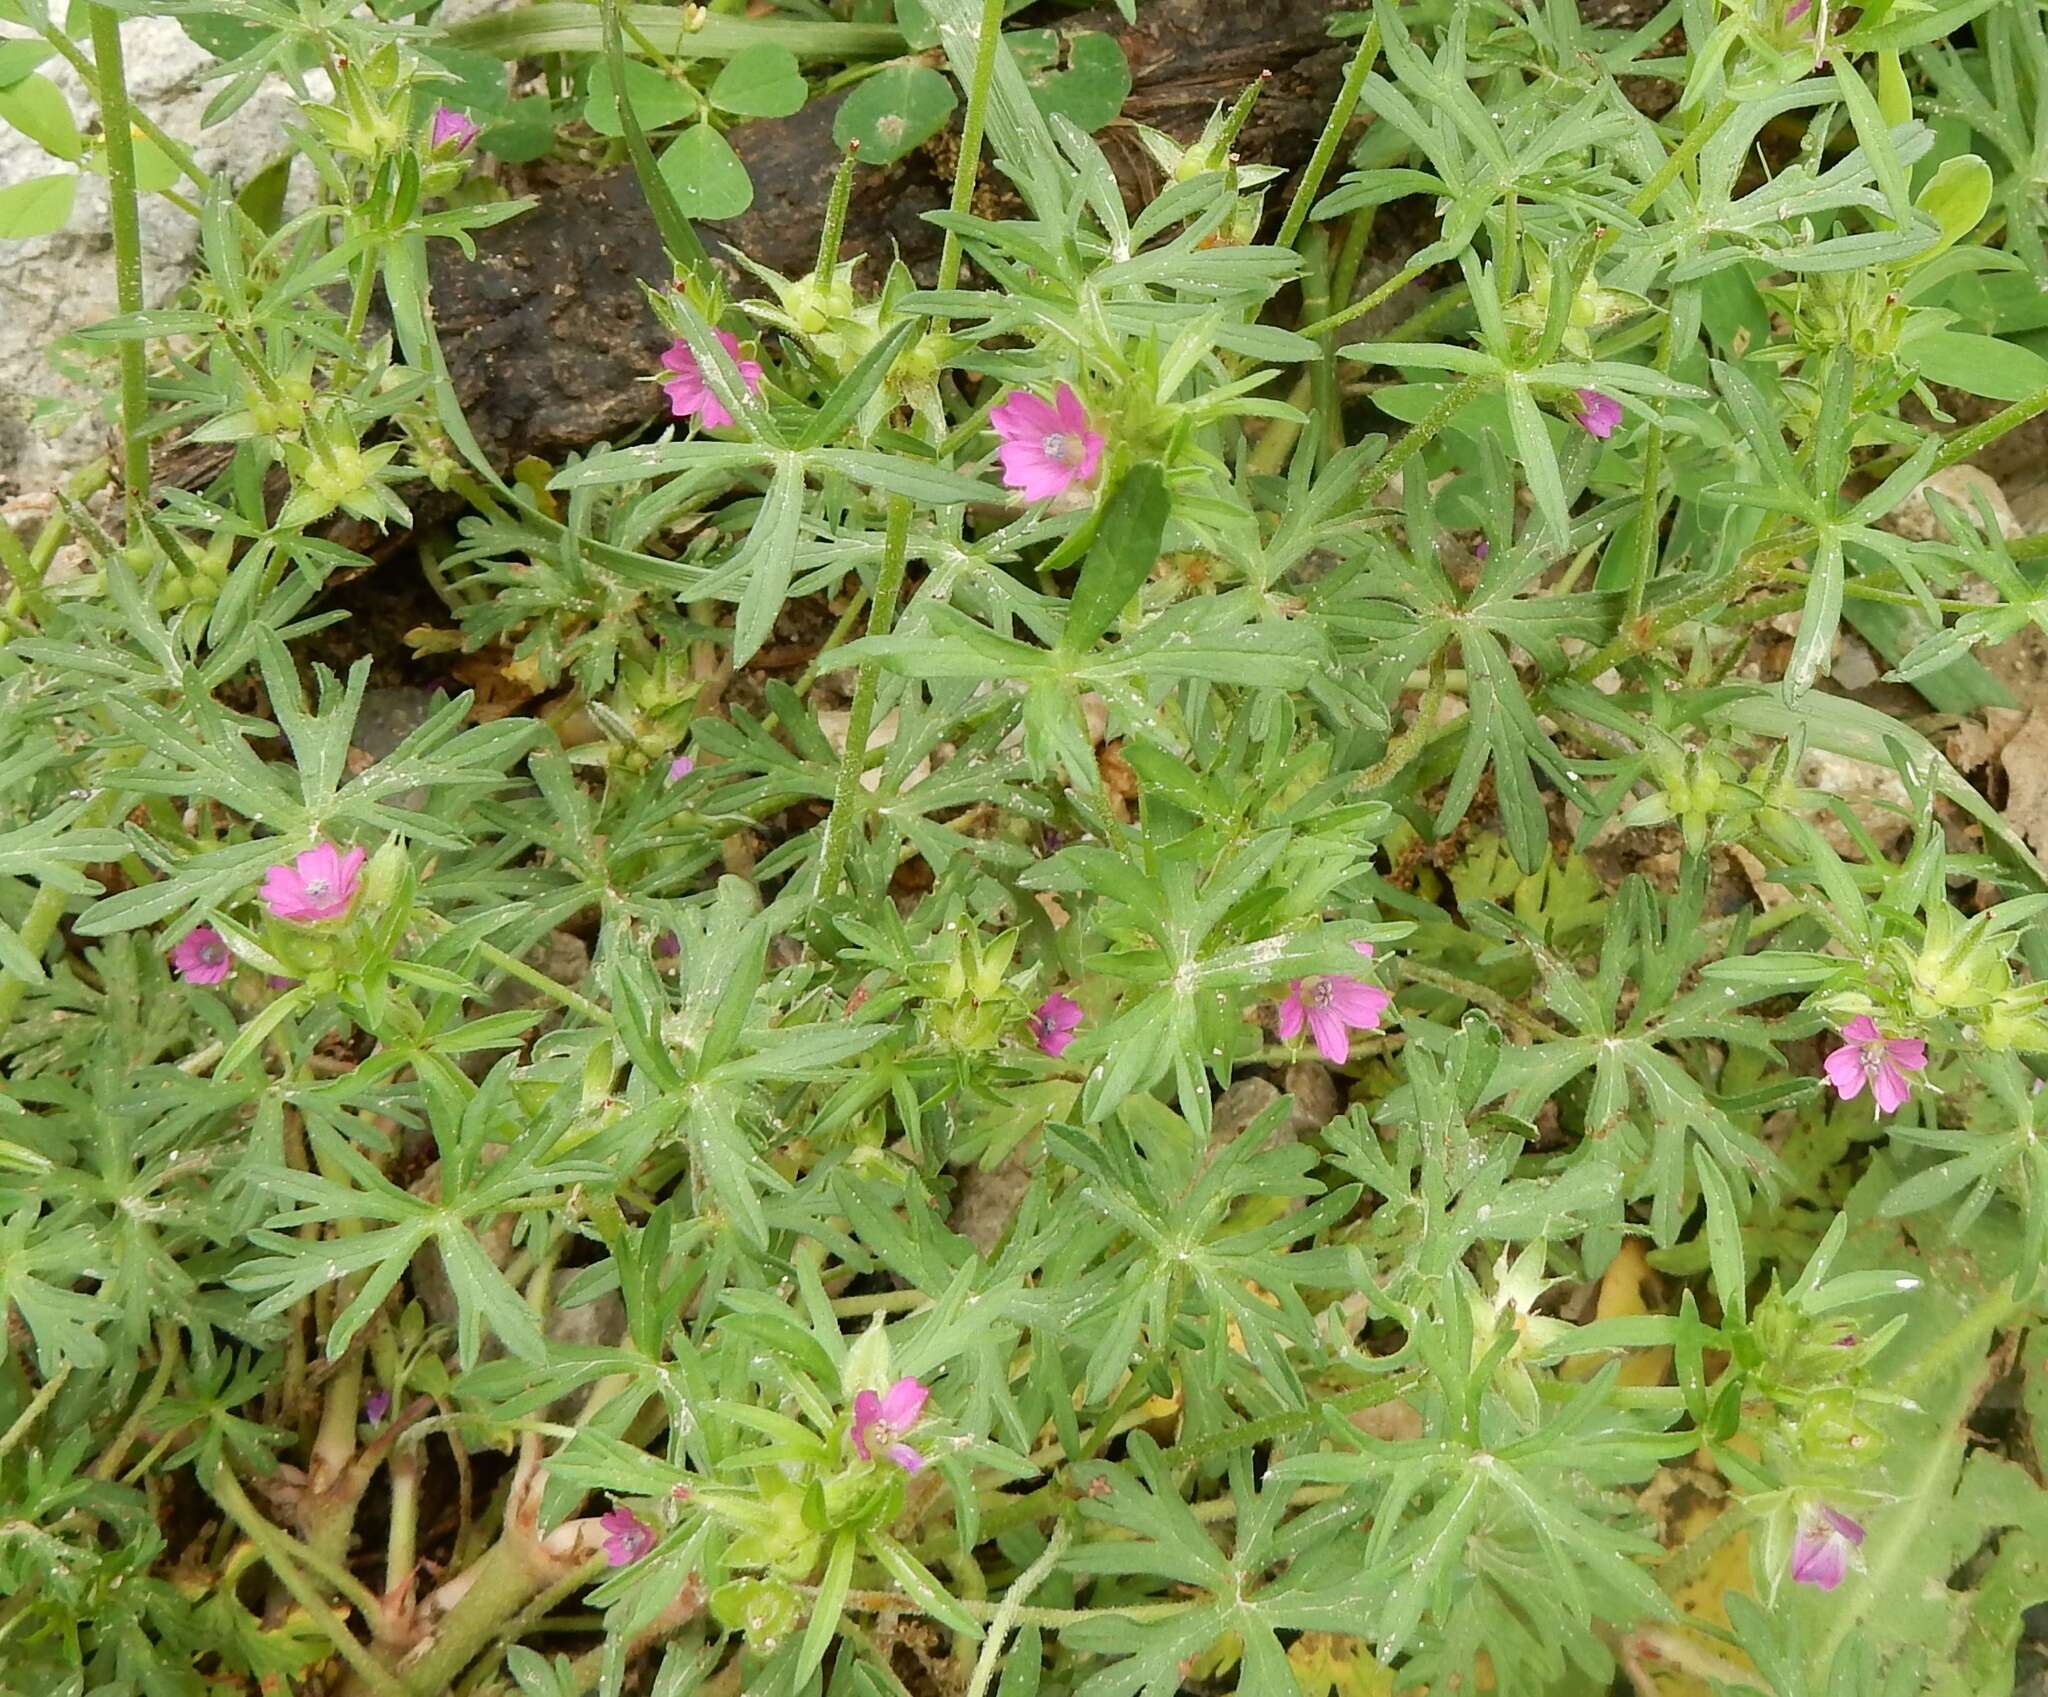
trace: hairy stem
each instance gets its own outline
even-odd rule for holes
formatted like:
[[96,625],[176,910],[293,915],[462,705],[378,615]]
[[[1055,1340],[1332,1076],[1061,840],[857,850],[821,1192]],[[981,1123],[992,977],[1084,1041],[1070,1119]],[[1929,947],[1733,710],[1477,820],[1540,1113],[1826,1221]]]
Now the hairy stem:
[[[133,142],[133,120],[127,92],[118,14],[103,4],[87,6],[98,84],[108,166],[110,214],[118,310],[125,316],[143,311],[144,303],[138,190]],[[122,481],[131,512],[146,498],[149,479],[149,452],[146,434],[147,374],[143,341],[125,336],[118,345],[122,434]]]
[[1360,101],[1364,82],[1375,64],[1380,43],[1377,20],[1369,24],[1346,71],[1344,82],[1309,161],[1298,182],[1275,244],[1283,248],[1293,246],[1308,220],[1326,174]]
[[[1003,0],[984,0],[978,31],[976,56],[959,152],[955,165],[949,208],[956,218],[971,211],[1005,10]],[[936,285],[941,292],[956,288],[963,260],[963,244],[957,228],[946,229]]]
[[1004,1643],[1018,1624],[1027,1600],[1053,1569],[1071,1537],[1071,1521],[1063,1516],[1056,1522],[1045,1548],[1037,1558],[1019,1575],[992,1616],[965,1697],[985,1697],[1000,1665]]
[[[879,687],[880,667],[870,658],[858,667],[854,695],[849,712],[846,741],[836,782],[832,806],[824,827],[820,853],[817,896],[824,900],[838,894],[855,826],[860,779],[864,766]],[[886,635],[892,627],[906,572],[911,505],[905,496],[891,496],[883,557],[878,575],[868,625],[869,635]]]

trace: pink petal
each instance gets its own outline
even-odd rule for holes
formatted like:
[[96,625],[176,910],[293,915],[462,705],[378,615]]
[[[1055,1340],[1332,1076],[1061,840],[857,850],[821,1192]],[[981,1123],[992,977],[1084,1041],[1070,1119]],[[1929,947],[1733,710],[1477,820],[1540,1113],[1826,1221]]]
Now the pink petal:
[[1003,468],[1002,479],[1005,485],[1018,491],[1028,503],[1052,499],[1065,491],[1075,479],[1077,471],[1045,453],[1041,439],[1006,441],[999,449],[998,458]]
[[1281,1041],[1291,1042],[1301,1034],[1306,1018],[1306,1010],[1302,994],[1301,980],[1295,980],[1291,985],[1289,994],[1279,1006],[1276,1032]]
[[898,1443],[890,1445],[884,1452],[886,1459],[894,1463],[908,1473],[916,1473],[924,1464],[923,1456],[907,1444]]
[[906,1376],[894,1381],[880,1401],[881,1418],[894,1430],[900,1432],[908,1429],[917,1422],[929,1397],[929,1389],[915,1377]]
[[1888,1058],[1880,1062],[1872,1079],[1872,1092],[1876,1107],[1882,1113],[1894,1112],[1907,1101],[1910,1095],[1910,1084]]
[[1384,989],[1349,977],[1334,976],[1327,980],[1329,1007],[1348,1026],[1355,1029],[1375,1030],[1379,1028],[1382,1016],[1393,997]]
[[1058,387],[1052,411],[1058,428],[1063,434],[1084,435],[1090,431],[1090,419],[1085,407],[1071,386],[1063,382]]
[[1373,959],[1375,951],[1373,944],[1367,941],[1355,941],[1352,946],[1364,958],[1368,960]]
[[1060,428],[1058,413],[1053,406],[1028,391],[1018,390],[990,408],[989,419],[991,426],[1004,441],[1042,440],[1044,436]]
[[1099,468],[1105,442],[1103,435],[1092,431],[1086,431],[1082,433],[1083,451],[1080,460],[1070,468],[1071,473],[1070,482],[1087,482],[1094,478]]
[[478,131],[476,124],[465,114],[445,105],[438,105],[433,113],[430,128],[430,146],[437,149],[450,144],[459,149],[468,147],[476,138]]
[[1790,1571],[1794,1582],[1813,1585],[1824,1591],[1832,1591],[1840,1585],[1846,1571],[1846,1552],[1840,1541],[1825,1534],[1802,1534],[1794,1543]]
[[1576,392],[1582,408],[1575,421],[1591,435],[1604,440],[1611,436],[1623,417],[1622,409],[1613,398],[1600,391],[1589,388],[1580,388]]
[[1331,1007],[1317,1007],[1309,1010],[1307,1019],[1315,1045],[1326,1061],[1333,1065],[1344,1065],[1349,1055],[1349,1032],[1344,1020]]
[[1867,1015],[1854,1017],[1842,1030],[1843,1037],[1852,1043],[1866,1043],[1880,1040],[1880,1032],[1873,1019]]
[[1075,1033],[1082,1020],[1082,1010],[1078,1004],[1062,994],[1054,993],[1046,998],[1034,1012],[1029,1023],[1038,1046],[1049,1056],[1059,1058],[1072,1043]]
[[1867,1079],[1860,1050],[1853,1047],[1838,1047],[1824,1058],[1823,1071],[1841,1099],[1845,1101],[1853,1099],[1861,1093]]
[[209,925],[196,928],[172,946],[169,957],[174,970],[184,981],[204,986],[215,985],[225,980],[233,969],[233,958],[220,934]]
[[1865,1528],[1856,1520],[1829,1507],[1824,1507],[1822,1512],[1838,1534],[1854,1546],[1861,1547],[1866,1537]]
[[1919,1039],[1891,1039],[1886,1042],[1885,1047],[1891,1062],[1906,1071],[1921,1071],[1926,1067],[1926,1043]]
[[867,1443],[867,1435],[871,1427],[883,1417],[881,1399],[871,1390],[862,1390],[855,1396],[851,1438],[857,1453],[865,1460],[872,1459]]

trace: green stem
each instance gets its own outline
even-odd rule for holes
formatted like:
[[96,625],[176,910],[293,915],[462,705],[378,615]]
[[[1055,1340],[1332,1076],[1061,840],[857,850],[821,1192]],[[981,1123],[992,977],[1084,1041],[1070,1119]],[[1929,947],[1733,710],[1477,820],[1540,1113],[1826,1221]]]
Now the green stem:
[[[1325,451],[1334,455],[1345,446],[1339,380],[1333,339],[1325,337],[1309,370],[1314,411],[1319,422]],[[1301,282],[1303,316],[1313,317],[1327,314],[1333,299],[1332,256],[1326,231],[1319,228],[1308,232],[1301,249],[1305,267]]]
[[1300,178],[1275,243],[1281,248],[1292,248],[1306,223],[1326,174],[1359,103],[1364,82],[1372,70],[1380,46],[1377,20],[1370,23],[1346,71],[1345,79],[1308,164]]
[[1360,787],[1368,791],[1382,786],[1399,773],[1433,733],[1446,692],[1448,673],[1443,650],[1439,649],[1431,660],[1423,698],[1410,722],[1389,746],[1384,757],[1360,779]]
[[443,1697],[457,1676],[502,1627],[544,1587],[547,1578],[515,1543],[516,1534],[509,1530],[474,1564],[474,1580],[437,1628],[430,1647],[406,1670],[403,1687],[390,1697]]
[[[1637,545],[1628,583],[1626,617],[1632,620],[1641,616],[1649,582],[1657,564],[1662,505],[1662,461],[1664,441],[1661,422],[1654,422],[1647,433],[1638,516]],[[1655,367],[1660,374],[1668,375],[1674,357],[1673,314],[1666,310]]]
[[[1693,128],[1631,200],[1627,208],[1632,217],[1640,217],[1651,209],[1664,192],[1693,161],[1706,144],[1738,109],[1738,102],[1724,98]],[[1621,232],[1617,226],[1603,232],[1595,251],[1600,251],[1616,240]]]
[[[1061,1628],[1109,1618],[1142,1621],[1166,1619],[1208,1605],[1206,1599],[1193,1598],[1181,1601],[1110,1605],[1065,1609],[1016,1608],[1011,1624]],[[842,1606],[851,1611],[919,1616],[928,1613],[923,1604],[906,1594],[883,1591],[849,1591]],[[992,1620],[1010,1604],[955,1597],[952,1604],[975,1620]],[[804,1594],[815,1595],[816,1587],[797,1587]]]
[[224,1465],[215,1468],[210,1494],[263,1555],[269,1567],[318,1629],[326,1636],[375,1697],[414,1697],[393,1673],[379,1663],[332,1610],[300,1570],[301,1551],[258,1512],[231,1471]]
[[1028,1598],[1052,1571],[1071,1537],[1071,1521],[1065,1515],[1057,1521],[1044,1550],[1014,1581],[991,1620],[965,1697],[985,1697],[1001,1661],[1003,1647],[1017,1624]]
[[1986,419],[1946,439],[1930,468],[1930,473],[1954,466],[2035,417],[2048,410],[2048,387],[2044,387]]
[[1480,393],[1489,380],[1477,374],[1468,376],[1442,396],[1430,412],[1409,429],[1362,477],[1353,497],[1354,506],[1367,506],[1405,465],[1439,434],[1452,418]]
[[[39,959],[55,931],[66,904],[66,893],[52,885],[42,885],[33,900],[28,914],[18,929],[18,935],[25,951],[31,956]],[[10,1022],[21,998],[28,986],[28,980],[10,975],[0,978],[0,1030],[4,1030]]]
[[182,1356],[183,1334],[171,1325],[159,1323],[159,1365],[141,1399],[131,1412],[113,1441],[94,1464],[90,1476],[104,1481],[114,1478],[149,1412],[159,1403],[167,1392],[172,1375]]
[[66,1361],[39,1389],[21,1413],[0,1436],[0,1459],[4,1459],[30,1431],[71,1374],[72,1364]]
[[353,381],[355,361],[366,326],[375,285],[379,272],[380,248],[372,243],[358,257],[345,336],[346,351],[335,382],[330,387],[341,388]]
[[[817,891],[819,899],[829,899],[838,893],[851,843],[859,790],[879,686],[880,667],[872,658],[860,664],[831,811],[826,819],[821,847]],[[867,631],[872,636],[886,635],[892,627],[906,572],[911,505],[905,496],[891,496],[882,558]]]
[[1547,1040],[1557,1040],[1563,1035],[1544,1020],[1518,1007],[1507,999],[1483,986],[1403,957],[1397,962],[1397,971],[1407,980],[1456,995],[1491,1014],[1496,1020],[1513,1025],[1531,1035]]
[[386,1599],[399,1598],[416,1567],[419,1492],[424,1466],[417,1443],[403,1443],[392,1453],[387,1468],[390,1492],[389,1522],[386,1543],[385,1588]]
[[852,184],[858,159],[859,143],[857,138],[850,142],[835,177],[830,195],[814,274],[828,285],[832,273],[836,268],[850,200]]
[[[143,110],[133,108],[131,115],[134,126],[165,153],[192,184],[204,195],[211,192],[212,180],[199,165],[191,149],[167,132]],[[54,23],[33,25],[79,77],[88,95],[96,104],[100,103],[100,84],[95,66],[63,30]],[[164,196],[195,216],[199,216],[199,207],[165,190]]]
[[[1005,12],[1004,0],[983,0],[973,77],[954,174],[949,209],[956,219],[970,213],[986,125],[986,117]],[[963,260],[963,244],[957,228],[949,227],[945,234],[937,282],[940,292],[956,288]]]
[[500,970],[598,1025],[609,1027],[613,1018],[607,1010],[506,952],[487,942],[478,941],[475,946],[478,952]]
[[[133,140],[133,118],[127,92],[118,14],[103,4],[87,5],[99,91],[108,168],[110,213],[118,310],[125,316],[142,312],[144,305],[139,206]],[[144,342],[128,336],[119,343],[124,486],[131,511],[146,498],[149,478],[149,453],[146,435],[147,379]]]
[[1429,263],[1411,259],[1405,266],[1359,300],[1324,319],[1304,326],[1300,333],[1311,338],[1320,337],[1370,312],[1429,268]]
[[800,697],[806,697],[822,673],[824,656],[832,652],[844,643],[867,604],[869,592],[866,585],[860,584],[848,600],[847,605],[818,651],[794,685],[794,691]]

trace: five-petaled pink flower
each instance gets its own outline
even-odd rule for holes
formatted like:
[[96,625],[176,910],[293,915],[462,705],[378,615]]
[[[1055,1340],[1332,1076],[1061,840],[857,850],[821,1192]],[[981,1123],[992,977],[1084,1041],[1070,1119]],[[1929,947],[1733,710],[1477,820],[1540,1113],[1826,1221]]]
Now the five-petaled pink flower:
[[170,950],[171,964],[179,976],[187,982],[209,986],[217,984],[226,979],[232,970],[233,958],[221,935],[211,926],[200,926],[187,933]]
[[345,855],[332,844],[324,841],[297,856],[291,864],[274,864],[268,868],[258,896],[271,914],[279,919],[298,922],[319,922],[343,916],[353,903],[366,853],[360,846],[349,849]]
[[1030,1017],[1029,1028],[1036,1043],[1047,1056],[1059,1058],[1072,1043],[1084,1015],[1078,1003],[1063,994],[1053,993],[1044,1000]]
[[1091,480],[1099,468],[1104,445],[1103,435],[1091,429],[1087,410],[1072,388],[1062,382],[1052,403],[1023,390],[1012,394],[991,408],[988,420],[1001,441],[998,453],[1005,485],[1019,491],[1027,502],[1046,500],[1062,494],[1075,483]]
[[437,151],[445,148],[455,151],[466,149],[474,142],[478,134],[478,127],[468,115],[444,104],[437,105],[432,115],[429,138],[431,147]]
[[621,1567],[630,1564],[648,1551],[655,1541],[654,1531],[629,1508],[619,1504],[598,1519],[607,1535],[603,1543],[608,1566]]
[[1623,410],[1615,399],[1596,389],[1581,388],[1576,391],[1581,409],[1574,420],[1590,434],[1601,439],[1608,439],[1623,419]]
[[909,1473],[917,1471],[923,1464],[923,1457],[899,1438],[918,1422],[930,1393],[928,1387],[914,1377],[898,1378],[883,1394],[863,1389],[855,1397],[851,1433],[852,1444],[862,1460],[873,1461],[879,1454]]
[[[711,387],[694,352],[685,341],[677,339],[662,356],[661,365],[676,375],[661,381],[675,418],[695,417],[700,427],[713,428],[731,425],[734,418]],[[764,369],[759,362],[740,357],[740,343],[733,333],[717,330],[717,340],[734,361],[750,394],[758,394]]]
[[1868,1083],[1878,1113],[1891,1113],[1903,1105],[1911,1092],[1906,1073],[1922,1071],[1926,1065],[1926,1045],[1921,1039],[1884,1038],[1870,1016],[1858,1016],[1841,1030],[1846,1043],[1827,1054],[1822,1065],[1829,1082],[1844,1101],[1857,1097]]
[[[1351,1030],[1377,1030],[1393,996],[1386,990],[1348,975],[1329,975],[1294,981],[1278,1012],[1277,1031],[1282,1041],[1294,1041],[1306,1026],[1322,1056],[1332,1065],[1343,1065],[1349,1058]],[[1374,952],[1371,943],[1358,942],[1353,947],[1368,960]]]
[[694,760],[686,754],[677,756],[671,761],[668,771],[669,781],[675,781],[687,776],[694,771]]
[[1844,1578],[1854,1550],[1865,1541],[1865,1528],[1852,1518],[1823,1504],[1801,1519],[1791,1552],[1790,1575],[1794,1582],[1813,1585],[1824,1591],[1833,1591]]
[[388,1390],[380,1389],[367,1396],[364,1405],[364,1414],[368,1423],[373,1426],[381,1424],[391,1408],[391,1396]]

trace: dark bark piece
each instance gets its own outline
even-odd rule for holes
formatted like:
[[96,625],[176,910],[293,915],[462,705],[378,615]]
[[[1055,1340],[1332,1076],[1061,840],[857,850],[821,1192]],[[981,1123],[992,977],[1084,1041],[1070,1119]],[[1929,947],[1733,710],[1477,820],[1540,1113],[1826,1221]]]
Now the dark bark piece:
[[[665,340],[643,288],[667,284],[671,269],[634,176],[623,168],[547,191],[534,211],[479,235],[475,260],[441,243],[431,264],[434,310],[454,386],[481,447],[502,468],[532,454],[552,463],[600,441],[623,441],[666,416],[665,396],[653,381]],[[1242,158],[1299,171],[1313,151],[1355,43],[1329,36],[1330,20],[1356,0],[1145,0],[1133,26],[1111,7],[1071,17],[1062,30],[1100,29],[1116,35],[1132,68],[1132,88],[1121,119],[1098,137],[1134,205],[1157,190],[1157,172],[1131,126],[1141,124],[1192,140],[1214,110],[1264,75],[1268,79],[1236,149]],[[713,251],[738,251],[787,276],[809,272],[838,155],[831,132],[840,97],[813,101],[792,117],[741,125],[728,138],[749,167],[757,197],[748,215],[704,228]],[[873,256],[865,281],[894,253],[927,278],[940,250],[940,234],[924,217],[946,204],[957,137],[950,130],[887,169],[861,171],[842,250]],[[177,444],[159,464],[162,479],[195,487],[219,471],[225,455],[214,445]],[[1579,0],[1587,21],[1609,28],[1637,27],[1653,12],[1653,0]],[[1392,212],[1382,215],[1375,247],[1394,253],[1388,271],[1424,240]],[[979,208],[999,212],[1011,206],[1000,181],[985,171]],[[342,539],[380,555],[392,544],[351,523]],[[422,521],[449,510],[448,501],[416,489]],[[758,287],[734,266],[733,287],[744,298]],[[1282,181],[1268,203],[1277,207],[1293,184]]]
[[[436,314],[455,387],[481,445],[502,466],[532,454],[552,461],[599,440],[620,440],[663,416],[664,394],[648,381],[666,341],[641,289],[668,281],[668,263],[633,174],[622,169],[549,195],[535,211],[481,236],[474,263],[445,247],[432,268]],[[1350,46],[1327,35],[1339,0],[1275,0],[1257,5],[1219,4],[1214,0],[1147,0],[1132,28],[1113,10],[1076,17],[1062,28],[1111,30],[1120,40],[1133,70],[1126,118],[1191,140],[1219,101],[1229,101],[1265,70],[1273,74],[1238,145],[1242,157],[1297,168],[1307,160],[1340,83]],[[753,122],[730,133],[756,184],[756,205],[742,218],[704,227],[708,238],[789,276],[810,271],[838,151],[831,140],[837,97],[812,102],[791,118]],[[843,248],[884,262],[895,251],[923,275],[936,259],[941,237],[923,215],[946,204],[955,139],[950,132],[885,170],[861,172]],[[1151,164],[1129,128],[1120,124],[1100,138],[1128,191],[1141,198],[1154,188]]]

